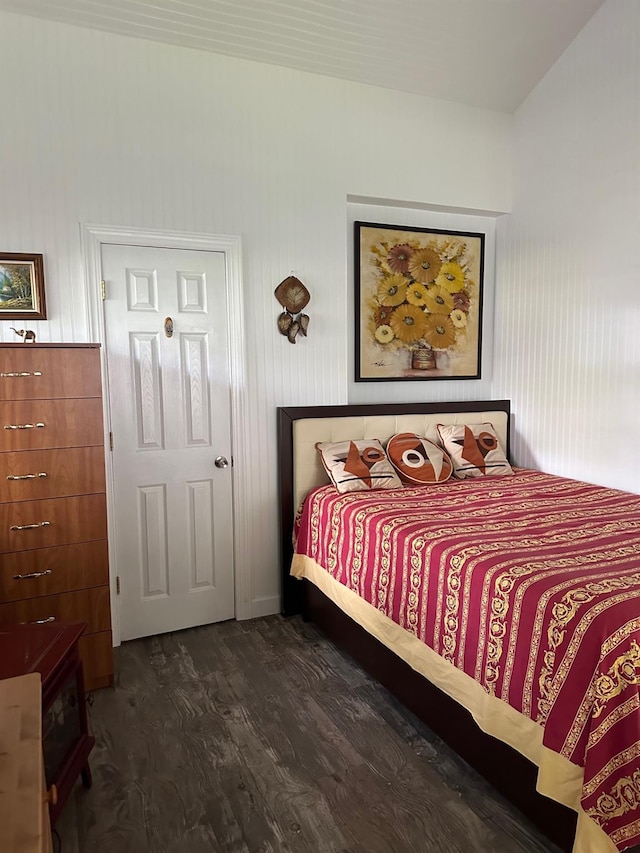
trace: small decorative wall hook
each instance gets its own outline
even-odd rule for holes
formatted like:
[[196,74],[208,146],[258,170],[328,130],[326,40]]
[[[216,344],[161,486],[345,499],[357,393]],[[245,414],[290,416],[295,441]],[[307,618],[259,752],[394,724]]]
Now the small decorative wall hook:
[[278,329],[282,335],[287,336],[289,342],[295,344],[298,333],[306,337],[310,317],[302,312],[309,302],[311,297],[306,287],[297,277],[290,275],[279,284],[274,293],[277,300],[285,310],[279,316],[277,321]]

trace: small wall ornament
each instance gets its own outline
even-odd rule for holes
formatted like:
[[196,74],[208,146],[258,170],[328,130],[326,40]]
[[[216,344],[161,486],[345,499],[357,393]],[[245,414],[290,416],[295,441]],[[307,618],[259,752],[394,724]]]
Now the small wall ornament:
[[24,343],[36,343],[36,334],[34,331],[21,329],[22,330],[15,329],[14,327],[10,327],[13,332],[17,335],[21,337]]
[[288,338],[290,343],[295,344],[296,338],[299,333],[306,338],[310,317],[302,312],[309,302],[311,297],[305,285],[295,276],[290,275],[279,284],[274,293],[277,300],[285,310],[279,316],[277,322],[279,332]]

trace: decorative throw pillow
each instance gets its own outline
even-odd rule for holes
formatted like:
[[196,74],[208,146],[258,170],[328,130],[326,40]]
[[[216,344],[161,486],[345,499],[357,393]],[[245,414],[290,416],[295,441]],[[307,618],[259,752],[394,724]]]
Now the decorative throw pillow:
[[439,483],[448,480],[452,473],[452,463],[445,451],[431,441],[414,433],[401,433],[393,436],[389,441],[386,448],[389,459],[403,482],[415,485],[423,485]]
[[512,469],[499,445],[499,441],[492,423],[467,425],[438,425],[438,430],[445,449],[451,457],[455,478],[462,479],[476,477],[514,474]]
[[400,488],[402,484],[389,461],[380,442],[375,439],[364,439],[364,440],[316,443],[316,448],[320,454],[323,464],[333,483],[341,493],[374,489],[385,489]]

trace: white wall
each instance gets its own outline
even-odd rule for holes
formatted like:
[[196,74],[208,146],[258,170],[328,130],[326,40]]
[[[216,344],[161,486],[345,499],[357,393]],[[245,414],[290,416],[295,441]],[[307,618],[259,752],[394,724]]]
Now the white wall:
[[494,396],[511,396],[516,420],[515,453],[517,461],[556,473],[639,492],[638,466],[631,451],[640,430],[640,66],[640,4],[635,0],[608,0],[516,113],[513,213],[498,222]]
[[[275,406],[347,402],[349,385],[351,277],[348,255],[347,195],[371,197],[463,209],[509,211],[511,118],[502,114],[175,47],[0,13],[0,105],[0,250],[44,252],[48,321],[35,324],[39,340],[85,341],[88,337],[79,233],[80,223],[242,235],[243,249],[248,416],[246,462],[252,473],[249,559],[252,571],[252,612],[256,615],[277,611],[279,590],[275,441]],[[293,270],[311,290],[309,337],[292,346],[276,332],[275,286]],[[6,321],[0,324],[0,340],[13,340]],[[468,395],[469,382],[450,392]],[[439,382],[421,390],[425,399]]]

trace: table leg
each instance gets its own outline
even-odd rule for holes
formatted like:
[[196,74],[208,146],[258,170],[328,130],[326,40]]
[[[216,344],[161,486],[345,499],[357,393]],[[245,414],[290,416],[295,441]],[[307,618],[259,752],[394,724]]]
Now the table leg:
[[92,785],[92,777],[90,768],[88,762],[81,770],[81,777],[82,783],[85,788],[90,789]]

